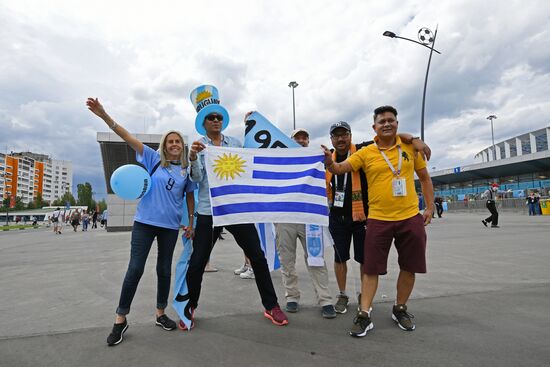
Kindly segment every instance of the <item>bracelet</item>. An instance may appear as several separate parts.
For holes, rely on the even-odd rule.
[[[420,140],[420,137],[416,136],[417,137],[412,137],[411,140],[411,142],[416,139]]]
[[[189,214],[189,217],[194,217],[194,214]]]
[[[114,130],[118,125],[115,121],[111,127],[110,125],[110,129],[114,131]]]

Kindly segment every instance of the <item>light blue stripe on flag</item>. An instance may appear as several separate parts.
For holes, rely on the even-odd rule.
[[[306,171],[292,172],[280,172],[264,171],[254,170],[251,178],[258,179],[284,180],[299,178],[304,177],[311,177],[319,179],[325,179],[325,172],[315,169],[304,170]]]
[[[269,195],[293,193],[301,193],[322,196],[326,196],[326,190],[320,187],[304,184],[295,185],[279,187],[269,186],[239,185],[230,185],[211,189],[211,197],[216,197],[224,195],[239,194],[264,194]]]
[[[254,157],[254,163],[259,164],[282,165],[310,164],[324,161],[324,155],[319,155],[317,156],[295,157]]]
[[[296,212],[323,215],[327,215],[327,206],[309,203],[287,202],[247,202],[249,203],[226,204],[212,207],[212,212],[214,216],[220,216],[237,213],[260,212]]]

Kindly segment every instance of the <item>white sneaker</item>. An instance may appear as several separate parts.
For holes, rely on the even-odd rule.
[[[253,279],[255,278],[254,273],[252,268],[247,268],[247,270],[239,275],[241,279]]]
[[[237,275],[239,275],[247,271],[248,269],[248,267],[246,263],[244,264],[239,268],[234,270],[234,274]]]

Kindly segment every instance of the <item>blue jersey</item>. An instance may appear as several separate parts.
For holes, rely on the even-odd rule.
[[[189,180],[188,169],[182,169],[180,165],[174,165],[170,164],[167,168],[159,165],[152,176],[152,183],[150,191],[139,202],[134,220],[138,222],[164,228],[175,229],[179,229],[183,213],[183,209],[185,193],[194,191],[197,185]],[[150,173],[155,166],[160,162],[160,154],[156,151],[149,147],[144,145],[142,155],[136,153],[136,160],[140,163],[144,165],[146,170]]]

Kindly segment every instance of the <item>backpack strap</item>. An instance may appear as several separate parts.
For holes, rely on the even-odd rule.
[[[152,176],[156,170],[157,170],[161,163],[161,161],[159,161],[152,169],[150,173],[150,176]]]

